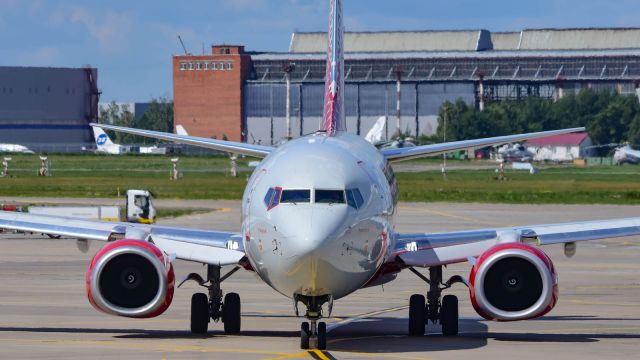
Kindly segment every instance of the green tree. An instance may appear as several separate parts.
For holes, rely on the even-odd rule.
[[[134,119],[134,114],[130,109],[128,104],[122,104],[120,105],[114,101],[113,101],[106,106],[100,109],[99,114],[99,122],[101,123],[127,127],[131,127]],[[132,135],[111,131],[107,131],[107,133],[112,140],[117,143],[128,143],[127,141]]]
[[[529,97],[521,101],[488,102],[483,112],[459,99],[456,103],[445,102],[439,112],[437,136],[423,139],[441,142],[444,134],[444,109],[447,108],[447,140],[451,141],[557,129],[585,126],[596,145],[601,145],[626,141],[640,145],[640,105],[636,96],[621,95],[610,91],[599,92],[589,89],[582,89],[578,93],[570,94],[556,101],[534,97]]]

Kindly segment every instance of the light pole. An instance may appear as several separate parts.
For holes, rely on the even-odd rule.
[[[446,105],[445,103],[443,110],[444,108],[443,125],[443,142],[446,143],[447,127],[448,107],[447,103]],[[446,174],[446,153],[443,153],[443,161],[442,170],[443,178],[445,181],[447,177]]]
[[[291,74],[295,69],[295,63],[290,63],[283,64],[283,70],[285,74],[286,86],[286,135],[287,141],[292,139],[291,126]]]

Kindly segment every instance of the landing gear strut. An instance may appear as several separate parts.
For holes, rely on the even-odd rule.
[[[326,349],[327,337],[326,335],[327,331],[325,322],[317,322],[323,317],[322,310],[322,304],[332,301],[329,296],[319,296],[315,297],[311,296],[303,296],[297,295],[294,300],[296,303],[301,302],[308,308],[304,317],[310,321],[301,323],[300,349],[315,349],[324,350]]]
[[[426,298],[420,294],[415,294],[411,296],[409,310],[409,334],[412,336],[423,336],[425,331],[425,325],[430,321],[435,324],[439,323],[442,328],[442,332],[444,336],[458,336],[458,300],[456,296],[452,295],[447,295],[442,298],[442,291],[449,288],[456,283],[462,283],[468,286],[466,280],[459,276],[454,276],[445,283],[443,282],[442,273],[442,266],[429,267],[429,279],[413,268],[408,268],[429,285],[429,290]]]
[[[207,278],[205,281],[199,274],[193,273],[189,274],[185,280],[180,283],[179,287],[187,281],[190,280],[196,281],[200,285],[208,289],[208,294],[202,293],[197,293],[192,296],[191,303],[191,332],[194,334],[207,334],[210,319],[216,322],[222,321],[224,325],[224,331],[228,334],[239,334],[241,327],[241,305],[240,296],[236,293],[228,293],[223,297],[223,292],[220,285],[225,280],[241,268],[236,267],[221,277],[220,273],[221,267],[213,265],[207,265]]]

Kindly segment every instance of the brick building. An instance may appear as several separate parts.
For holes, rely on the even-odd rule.
[[[212,47],[212,55],[199,55],[173,56],[173,71],[175,114],[175,124],[183,125],[190,135],[205,137],[227,138],[234,141],[242,141],[243,104],[242,87],[248,75],[251,60],[249,55],[245,54],[243,46],[219,45]]]

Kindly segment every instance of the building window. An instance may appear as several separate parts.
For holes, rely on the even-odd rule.
[[[226,54],[230,54],[231,53],[230,48],[226,48],[225,51]]]
[[[227,66],[227,70],[232,70],[233,68],[233,63],[230,62],[226,64]]]
[[[196,64],[196,70],[201,70],[202,68],[202,63],[198,62]]]
[[[187,69],[187,63],[183,62],[181,62],[180,65],[180,70],[183,71]]]
[[[219,65],[219,69],[221,70],[225,70],[225,63],[220,63]]]
[[[203,68],[204,70],[208,70],[209,68],[209,62],[204,62],[203,64]]]
[[[194,69],[194,65],[191,61],[188,66],[189,71],[190,70],[193,70]]]
[[[211,62],[211,70],[218,70],[218,67],[216,62]]]

